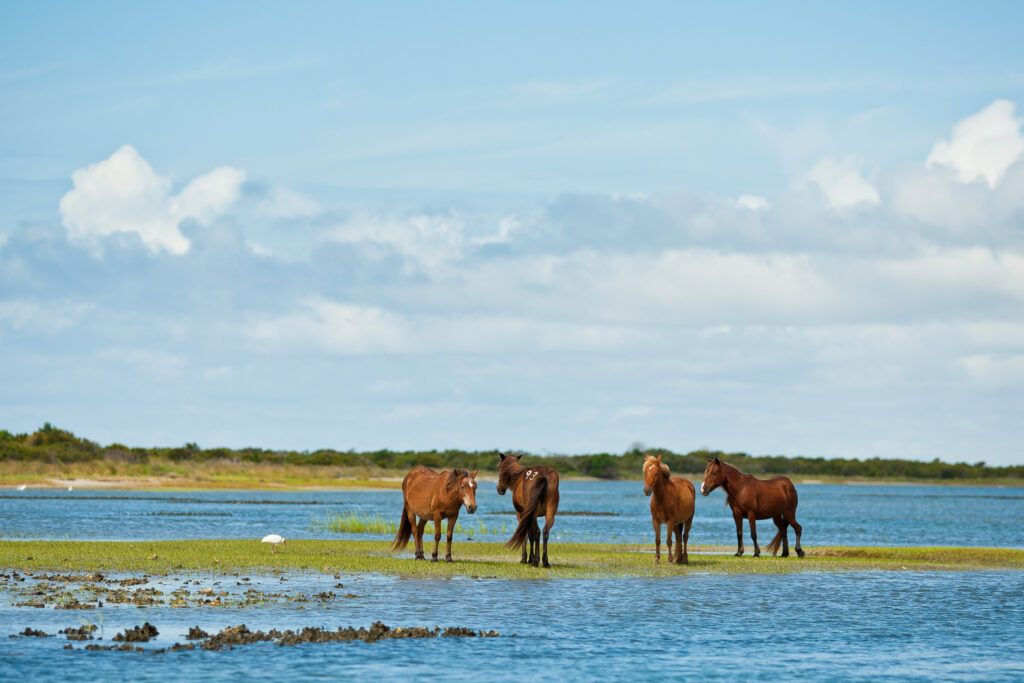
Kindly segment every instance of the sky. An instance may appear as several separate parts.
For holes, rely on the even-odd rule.
[[[317,449],[511,449],[540,453],[621,452],[635,446],[809,456],[1024,463],[1024,5],[1017,3],[508,3],[28,3],[0,2],[0,428],[30,432],[47,421],[101,443]]]

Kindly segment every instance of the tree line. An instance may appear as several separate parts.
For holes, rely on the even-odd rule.
[[[498,450],[473,451],[453,450],[407,451],[380,450],[363,452],[323,449],[312,451],[292,451],[252,448],[200,448],[195,442],[172,448],[130,447],[116,443],[104,446],[47,423],[35,433],[16,434],[0,429],[0,462],[40,462],[56,464],[102,461],[117,463],[200,462],[252,463],[351,467],[403,471],[418,465],[439,469],[453,467],[494,472],[497,468]],[[1024,484],[1024,465],[990,466],[983,461],[973,463],[872,458],[868,459],[830,459],[819,457],[762,456],[706,450],[698,450],[683,454],[660,448],[644,449],[637,447],[621,454],[605,453],[573,455],[547,455],[524,454],[523,464],[545,464],[568,476],[578,475],[607,479],[638,479],[646,453],[659,456],[677,474],[703,473],[707,458],[719,457],[745,472],[760,476],[780,474],[805,476],[893,479],[973,480],[984,479],[1021,479]]]

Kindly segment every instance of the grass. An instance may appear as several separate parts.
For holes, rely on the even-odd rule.
[[[650,545],[631,545],[554,543],[549,548],[552,569],[544,570],[518,564],[519,554],[500,543],[456,541],[453,545],[454,564],[411,560],[411,544],[404,553],[391,553],[388,541],[293,540],[272,555],[268,546],[254,540],[221,540],[111,542],[63,541],[0,541],[0,569],[21,571],[110,572],[144,572],[151,575],[164,575],[182,571],[225,573],[242,572],[304,571],[358,573],[376,572],[407,577],[454,577],[525,579],[670,576],[695,572],[723,574],[780,574],[811,571],[912,570],[1024,570],[1024,550],[989,548],[897,548],[837,547],[808,549],[806,559],[744,556],[738,559],[726,553],[727,548],[691,547],[689,566],[654,565]],[[429,555],[433,543],[426,543],[426,550]]]
[[[318,532],[388,534],[393,535],[397,533],[397,523],[382,518],[377,514],[371,517],[359,510],[339,514],[329,511],[324,518],[313,516],[309,527],[311,531]],[[475,524],[465,525],[461,522],[456,522],[455,533],[462,536],[485,536],[489,535],[504,536],[508,533],[506,524],[502,523],[501,527],[489,527],[479,518]],[[428,521],[425,527],[425,536],[432,536],[434,532],[433,521]],[[447,531],[447,523],[442,522],[443,532]]]
[[[52,486],[71,480],[88,480],[96,483],[88,487],[131,489],[189,490],[288,490],[318,488],[385,489],[399,489],[405,472],[395,472],[373,468],[360,468],[333,466],[305,466],[286,464],[242,463],[228,461],[182,462],[159,460],[147,463],[124,463],[102,460],[76,463],[54,463],[35,461],[0,461],[0,487],[13,487],[23,484],[31,486]]]

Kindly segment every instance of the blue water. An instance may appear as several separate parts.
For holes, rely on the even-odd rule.
[[[206,492],[190,493],[30,490],[24,492],[0,490],[0,538],[115,540],[260,537],[271,532],[291,538],[387,538],[367,535],[349,536],[311,531],[311,518],[356,510],[397,522],[401,509],[402,497],[398,490],[286,492]],[[803,542],[805,546],[848,545],[889,546],[896,545],[1002,547],[1024,548],[1024,488],[889,485],[801,485],[797,488],[800,496],[797,518],[804,528]],[[639,482],[561,482],[560,512],[609,512],[601,516],[558,515],[551,541],[598,542],[652,542],[649,503]],[[691,540],[694,544],[735,545],[735,525],[719,490],[705,498],[698,495]],[[514,526],[510,496],[498,497],[491,482],[479,486],[477,515],[463,514],[459,521],[467,524],[480,522],[497,531],[504,523],[509,534]],[[774,535],[774,526],[768,521],[759,524],[762,541]],[[749,532],[745,529],[745,544],[749,546]],[[202,516],[175,516],[196,512]]]
[[[678,577],[517,581],[458,578],[415,580],[375,575],[343,576],[343,590],[332,574],[252,575],[259,589],[295,595],[334,590],[359,596],[325,603],[276,600],[248,608],[145,608],[108,604],[99,610],[77,611],[15,607],[35,579],[0,590],[0,679],[274,680],[360,678],[404,680],[428,676],[480,680],[602,680],[641,679],[1024,680],[1024,572],[906,572],[733,575],[687,573]],[[23,492],[0,490],[0,525],[7,538],[106,539],[257,538],[272,531],[294,538],[343,538],[347,536],[309,530],[311,517],[355,510],[396,520],[402,500],[398,491],[156,493],[40,490]],[[1002,488],[799,485],[803,545],[940,545],[1024,547],[1024,489]],[[102,624],[106,644],[117,631],[149,621],[159,627],[160,637],[142,646],[153,650],[183,641],[189,627],[197,625],[209,632],[244,623],[252,629],[365,626],[379,620],[393,626],[460,626],[501,632],[499,639],[449,638],[278,646],[266,643],[217,652],[120,653],[65,650],[63,638],[7,638],[29,626],[51,633],[86,622]],[[560,515],[556,522],[550,557],[557,563],[557,541],[652,542],[648,503],[637,482],[562,482],[562,512],[603,512],[611,515]],[[698,501],[691,543],[733,545],[736,532],[720,491]],[[512,526],[511,501],[482,484],[477,517],[490,527]],[[188,579],[238,592],[236,576],[182,575],[150,580],[165,592]]]
[[[251,629],[358,626],[381,620],[390,625],[458,625],[501,632],[501,637],[313,644],[287,648],[264,643],[221,652],[122,653],[63,650],[64,639],[0,638],[0,677],[54,680],[76,677],[153,680],[272,679],[281,680],[356,677],[412,679],[429,675],[464,680],[605,680],[669,678],[774,680],[778,679],[1019,680],[1024,676],[1024,645],[1020,639],[1024,600],[1024,572],[931,573],[866,572],[754,576],[690,575],[672,578],[535,581],[479,580],[412,580],[378,576],[344,577],[345,586],[364,597],[339,604],[237,609],[103,608],[103,630],[107,643],[114,633],[149,620],[159,628],[161,636],[142,647],[157,648],[183,641],[188,626],[198,625],[210,632],[245,622]],[[85,619],[97,624],[97,614],[7,607],[0,609],[0,636],[20,632],[27,624],[51,633]],[[322,590],[336,581],[330,576],[293,577],[292,589]],[[266,585],[279,589],[272,577]]]

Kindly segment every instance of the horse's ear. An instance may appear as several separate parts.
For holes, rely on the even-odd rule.
[[[470,475],[471,480],[472,479],[475,479],[478,473],[478,470],[474,470]]]
[[[499,451],[500,460],[503,461],[506,457],[507,456]]]
[[[707,457],[705,458],[708,463],[712,463],[714,461],[710,458]]]
[[[656,462],[660,464],[662,460],[662,456],[659,454],[656,459]]]
[[[716,463],[720,463],[720,460],[718,456],[717,455],[714,459],[715,464]]]

